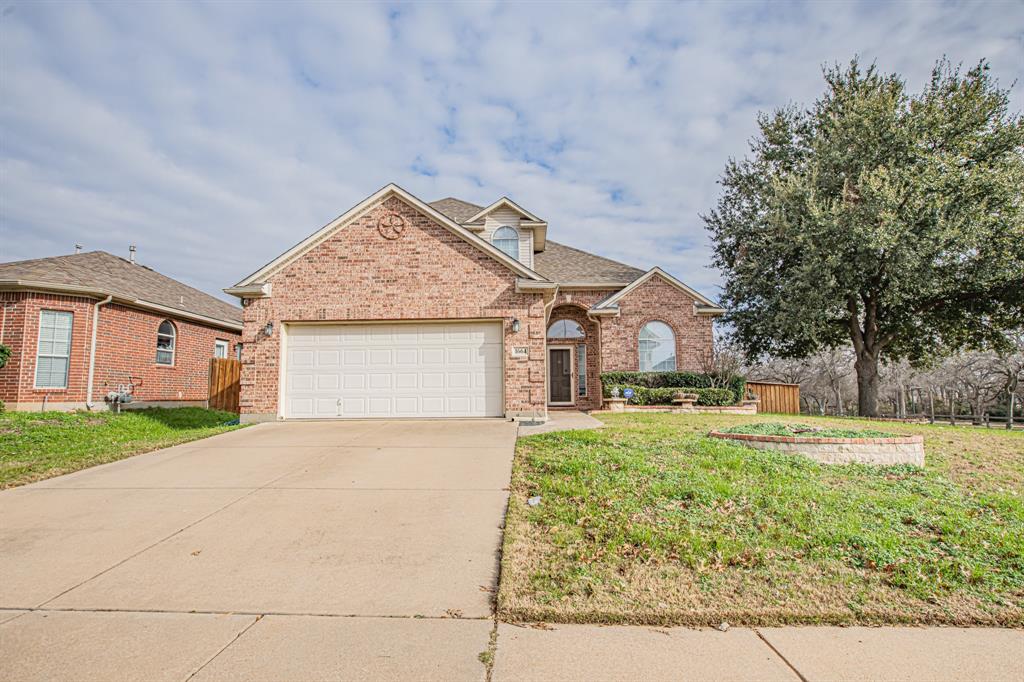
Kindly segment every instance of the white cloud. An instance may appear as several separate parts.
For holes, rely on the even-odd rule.
[[[707,267],[709,246],[699,215],[715,205],[717,179],[727,158],[744,154],[759,110],[811,100],[821,92],[820,66],[859,54],[888,71],[899,71],[916,90],[941,55],[970,64],[987,57],[1005,86],[1024,75],[1024,8],[1019,4],[880,3],[562,4],[240,4],[52,5],[14,2],[6,6],[0,24],[0,258],[7,260],[71,252],[74,242],[124,255],[130,242],[139,244],[141,261],[216,294],[391,180],[428,200],[452,195],[485,204],[505,193],[550,221],[551,238],[644,267],[658,264],[713,296],[719,276]],[[1013,95],[1016,110],[1024,103],[1020,88]]]

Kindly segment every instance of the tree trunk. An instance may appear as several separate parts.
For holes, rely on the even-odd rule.
[[[855,362],[855,368],[857,376],[858,394],[858,412],[861,417],[878,417],[878,394],[880,381],[879,372],[879,361],[877,356],[869,353],[859,353]]]

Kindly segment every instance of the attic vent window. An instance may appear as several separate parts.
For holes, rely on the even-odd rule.
[[[519,256],[519,234],[517,230],[509,226],[501,226],[493,234],[492,241],[493,245],[511,258],[518,260]]]

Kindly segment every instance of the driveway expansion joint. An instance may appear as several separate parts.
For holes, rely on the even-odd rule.
[[[774,654],[785,663],[788,668],[803,682],[809,682],[809,680],[797,669],[793,663],[776,648],[758,628],[752,628],[753,632],[757,635],[760,640],[765,643]]]

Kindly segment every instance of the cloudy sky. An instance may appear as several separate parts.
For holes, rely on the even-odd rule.
[[[717,179],[728,157],[744,154],[759,110],[812,101],[822,90],[821,65],[858,54],[887,71],[899,71],[917,90],[940,55],[968,65],[987,57],[1003,86],[1024,77],[1024,3],[700,3],[524,4],[180,3],[0,2],[0,261],[71,253],[74,243],[123,255],[136,242],[141,262],[212,293],[229,286],[390,181],[428,201],[452,195],[484,205],[505,194],[548,221],[550,238],[643,267],[659,264],[709,295],[716,296],[719,275],[707,267],[709,244],[699,214],[715,205]],[[1024,109],[1024,84],[1013,91],[1014,109]]]

